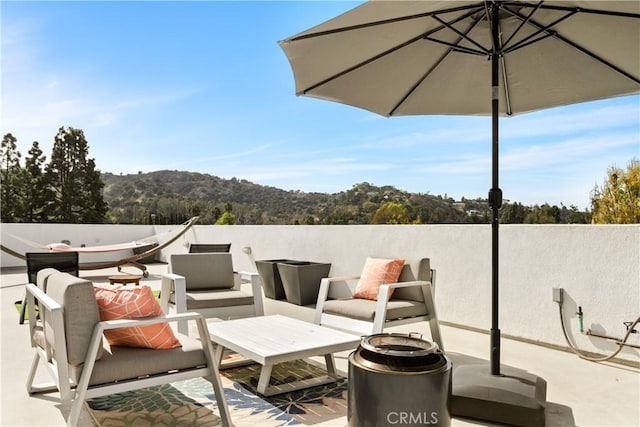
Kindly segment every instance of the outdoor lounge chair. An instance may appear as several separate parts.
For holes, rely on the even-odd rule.
[[[436,271],[430,268],[430,258],[424,258],[412,262],[406,261],[397,283],[393,283],[380,286],[377,297],[377,301],[350,296],[333,299],[329,299],[329,292],[332,285],[359,280],[359,276],[324,278],[321,282],[314,319],[314,323],[367,335],[382,333],[385,327],[428,321],[432,339],[444,351],[434,300],[434,292]],[[352,287],[342,286],[342,290],[346,289],[353,295]],[[392,297],[387,298],[391,289],[393,289]]]
[[[38,272],[43,269],[48,268],[54,268],[61,272],[67,272],[77,276],[79,275],[79,256],[78,252],[31,252],[25,254],[27,270],[27,275],[28,283],[35,284]],[[23,325],[26,312],[26,295],[22,302],[19,323]]]
[[[30,338],[35,354],[27,380],[27,389],[30,394],[59,391],[62,405],[71,407],[66,425],[77,426],[83,403],[87,399],[188,379],[202,377],[212,383],[223,426],[231,425],[229,414],[205,320],[198,313],[183,313],[171,316],[148,317],[134,320],[122,320],[101,321],[93,285],[90,281],[64,273],[47,271],[48,281],[47,293],[34,284],[27,284]],[[128,327],[136,327],[176,321],[196,320],[200,340],[179,334],[175,336],[182,346],[177,348],[163,349],[141,348],[106,344],[107,340],[102,336],[105,331]],[[44,363],[54,383],[33,385],[40,362]],[[42,321],[35,321],[34,299],[39,301]]]
[[[196,311],[202,313],[206,317],[214,317],[224,319],[240,317],[259,316],[264,315],[262,293],[258,272],[233,272],[232,254],[226,253],[194,253],[192,254],[173,254],[170,258],[169,273],[162,275],[162,281],[160,303],[165,313],[169,313],[170,306],[174,307],[176,312]],[[241,290],[242,279],[251,283],[251,294]],[[188,334],[186,322],[178,322],[178,329],[181,333]]]

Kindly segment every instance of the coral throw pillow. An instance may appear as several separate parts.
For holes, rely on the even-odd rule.
[[[401,273],[404,263],[404,259],[402,259],[367,258],[363,271],[357,285],[353,297],[373,300],[377,300],[379,288],[382,284],[396,283]],[[389,293],[389,298],[393,294],[393,288]]]
[[[101,284],[93,285],[99,309],[101,320],[135,319],[159,316],[164,314],[150,287],[146,286],[130,286]],[[181,343],[177,339],[168,323],[160,323],[146,326],[115,329],[105,331],[105,336],[110,345],[159,349],[168,349],[181,347]]]

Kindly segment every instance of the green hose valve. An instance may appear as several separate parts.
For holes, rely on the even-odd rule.
[[[582,308],[580,305],[578,308],[578,312],[576,313],[578,317],[579,329],[580,333],[584,333],[583,320],[583,313]]]

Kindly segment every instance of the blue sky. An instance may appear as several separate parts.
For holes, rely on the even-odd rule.
[[[468,198],[485,197],[491,184],[490,118],[433,116],[384,118],[366,111],[338,104],[294,95],[294,79],[287,58],[276,42],[355,7],[358,2],[243,2],[1,2],[2,135],[12,132],[24,157],[35,140],[49,158],[56,131],[62,126],[82,129],[100,171],[125,174],[166,169],[201,172],[226,178],[234,177],[289,190],[336,192],[346,190],[360,182],[393,186],[408,191]],[[609,166],[625,167],[630,159],[640,156],[640,98],[632,96],[547,110],[500,120],[500,184],[507,199],[531,205],[545,203],[588,208],[590,191],[604,180]]]

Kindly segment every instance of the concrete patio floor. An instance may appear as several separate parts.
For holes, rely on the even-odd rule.
[[[610,363],[596,363],[583,360],[571,353],[509,339],[502,339],[502,363],[524,369],[547,380],[547,426],[640,426],[640,370],[631,367]],[[12,303],[23,298],[26,273],[22,269],[7,269],[1,272],[0,289],[1,338],[0,343],[0,426],[65,426],[66,409],[60,407],[57,393],[29,397],[25,388],[26,378],[32,358],[26,325],[18,325],[18,314]],[[489,351],[489,335],[448,326],[441,326],[446,351],[487,359]],[[314,312],[309,308],[266,299],[265,314],[278,313],[310,321]],[[151,275],[141,281],[155,289],[159,289],[159,275],[166,271],[166,264],[154,264],[149,267]],[[108,275],[117,274],[116,269],[82,271],[80,275],[96,282],[107,282]],[[389,329],[394,332],[420,332],[429,340],[426,323]],[[348,368],[348,352],[336,354],[337,368],[344,373]],[[485,423],[468,420],[454,419],[451,425],[458,426],[490,425]],[[82,413],[80,425],[93,425],[87,413]],[[346,418],[322,425],[346,426]],[[41,370],[38,376],[46,380],[45,371]]]

